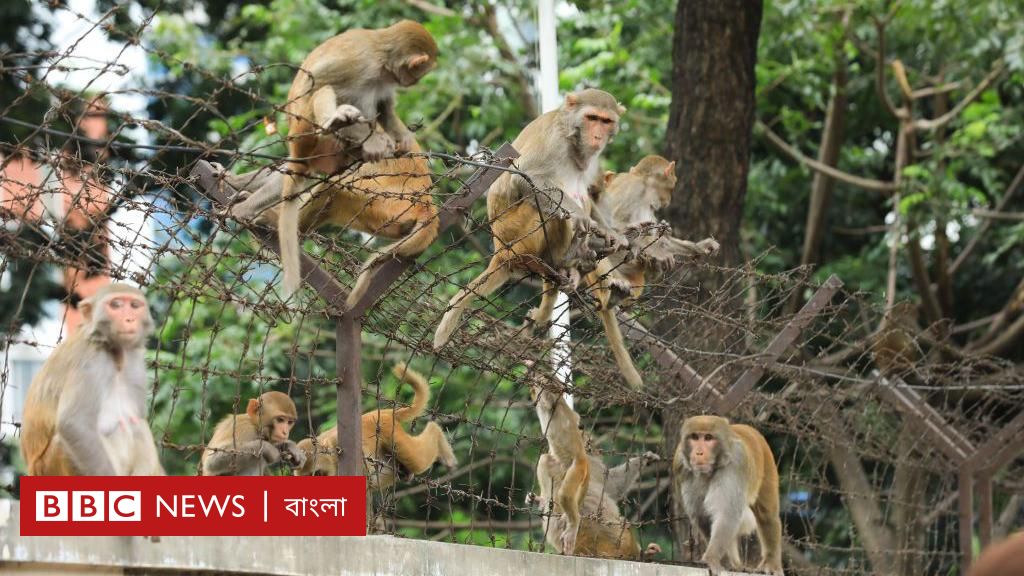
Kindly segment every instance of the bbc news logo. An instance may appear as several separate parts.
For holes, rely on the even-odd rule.
[[[35,521],[40,522],[80,522],[142,522],[141,509],[142,491],[91,491],[39,491],[35,493]]]
[[[366,534],[366,479],[361,477],[63,477],[27,476],[21,480],[20,534],[24,536],[77,536],[85,534],[103,536],[167,536],[184,535],[207,536],[360,536]]]

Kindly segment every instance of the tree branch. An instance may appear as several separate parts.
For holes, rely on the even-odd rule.
[[[878,48],[875,55],[876,61],[876,91],[885,109],[894,117],[898,119],[904,118],[909,112],[905,110],[898,110],[890,98],[885,87],[885,62],[886,58],[885,41],[885,30],[888,20],[873,18],[875,24],[878,43]]]
[[[985,220],[979,228],[977,232],[965,248],[954,261],[949,269],[949,274],[953,276],[963,263],[973,252],[979,244],[981,238],[991,226],[992,220]],[[1023,163],[995,208],[997,212],[1002,211],[1024,182],[1024,165]]]
[[[1002,212],[983,209],[976,209],[971,212],[979,217],[991,220],[1016,221],[1024,221],[1024,212]]]
[[[933,119],[923,119],[915,120],[913,124],[914,128],[918,130],[933,130],[944,126],[961,114],[966,107],[980,96],[1002,73],[1005,69],[1005,64],[1001,59],[993,69],[970,93],[948,112],[937,118]]]
[[[787,143],[759,119],[755,124],[755,130],[761,130],[767,139],[784,154],[816,171],[820,172],[838,180],[864,189],[888,193],[895,191],[895,185],[890,182],[865,178],[850,174],[827,165],[806,156],[801,152]]]
[[[531,85],[517,56],[508,44],[507,40],[501,32],[497,23],[495,7],[489,3],[485,3],[482,9],[483,13],[481,18],[477,19],[491,37],[503,60],[512,65],[515,70],[514,79],[518,85],[520,102],[525,112],[530,119],[537,118],[539,111],[531,90]]]

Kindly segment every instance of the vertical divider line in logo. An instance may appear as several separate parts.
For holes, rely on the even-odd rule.
[[[266,525],[268,516],[268,503],[267,505],[268,497],[267,490],[263,490],[263,520]]]

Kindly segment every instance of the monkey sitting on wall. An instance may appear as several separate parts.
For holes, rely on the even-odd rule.
[[[589,277],[588,282],[595,284],[601,270],[611,270],[612,275],[629,283],[632,298],[640,298],[650,276],[656,276],[673,268],[679,260],[713,256],[719,249],[719,245],[712,237],[696,242],[678,239],[667,233],[653,233],[648,230],[657,223],[656,212],[669,206],[676,183],[675,163],[657,155],[648,155],[625,173],[605,173],[603,190],[595,194],[595,207],[617,231],[630,238],[631,253],[616,252],[608,257],[601,268]],[[611,291],[597,292],[600,306],[614,305],[608,301]]]
[[[727,419],[716,416],[695,416],[684,421],[673,462],[673,483],[676,497],[681,499],[691,526],[691,534],[700,535],[708,545],[702,559],[716,575],[723,569],[723,561],[727,561],[731,570],[755,569],[782,576],[782,528],[779,514],[778,473],[771,449],[764,437],[755,428],[740,424],[730,424]],[[763,559],[758,566],[744,566],[739,551],[739,538],[756,531]]]
[[[422,375],[410,369],[403,362],[394,366],[392,371],[395,376],[414,387],[414,397],[411,406],[393,409],[376,409],[361,415],[362,447],[368,489],[384,490],[394,485],[398,477],[406,481],[428,470],[438,459],[449,469],[457,465],[457,460],[443,430],[436,422],[428,422],[420,434],[412,437],[400,423],[410,422],[422,414],[430,398],[429,384]],[[338,427],[333,427],[318,435],[315,441],[307,438],[298,443],[306,456],[306,463],[297,471],[301,475],[338,475]]]
[[[415,258],[427,249],[437,237],[439,227],[438,212],[430,192],[432,181],[430,167],[424,157],[403,156],[360,165],[355,171],[342,173],[318,184],[300,199],[299,228],[304,234],[330,224],[396,241],[380,250],[364,263],[348,298],[348,306],[353,306],[362,298],[377,267],[391,257]],[[224,181],[236,191],[235,197],[252,198],[278,194],[285,176],[277,170],[265,169],[243,174],[224,174]],[[264,224],[276,221],[277,207],[268,207],[256,221]],[[420,152],[419,146],[414,139],[410,146],[410,152]]]
[[[300,288],[299,231],[299,196],[306,173],[337,174],[358,160],[373,162],[415,148],[415,138],[394,111],[396,88],[413,86],[436,65],[438,48],[430,33],[420,23],[404,20],[386,28],[374,30],[352,29],[329,39],[314,49],[303,62],[292,83],[285,110],[289,117],[288,150],[289,160],[279,189],[265,188],[230,209],[230,215],[240,219],[252,219],[279,200],[278,225],[285,294],[290,295]]]
[[[541,495],[527,495],[527,504],[535,503],[544,509],[553,504],[553,508],[545,519],[544,525],[547,542],[560,554],[638,560],[661,552],[660,547],[652,542],[643,552],[629,524],[623,517],[617,504],[634,486],[643,467],[661,457],[651,452],[635,457],[616,467],[609,469],[600,458],[587,453],[580,426],[580,417],[567,403],[560,392],[545,389],[535,380],[531,385],[531,397],[536,403],[536,411],[549,446],[549,453],[542,454],[538,462],[536,473]]]
[[[227,415],[216,427],[201,457],[202,474],[206,476],[256,476],[265,475],[270,467],[279,463],[285,463],[295,468],[301,467],[305,461],[305,454],[288,438],[297,418],[296,406],[288,395],[280,392],[270,391],[248,401],[245,414]]]
[[[26,399],[21,432],[21,449],[30,475],[164,475],[146,416],[146,388],[145,343],[154,326],[143,292],[132,286],[114,283],[78,304],[84,322],[78,331],[56,348],[33,380]]]
[[[506,172],[494,182],[487,194],[488,215],[494,240],[495,252],[487,268],[453,297],[435,332],[434,349],[440,349],[449,341],[463,314],[475,298],[487,297],[510,279],[513,271],[544,272],[542,302],[531,316],[536,325],[546,325],[551,321],[558,286],[551,280],[552,272],[589,273],[597,264],[596,250],[622,249],[627,244],[593,208],[587,189],[598,177],[600,155],[617,130],[620,116],[625,112],[612,95],[600,90],[589,89],[567,95],[562,106],[539,117],[526,126],[512,144],[521,153],[516,166],[531,179],[536,189],[522,176]],[[598,311],[610,347],[623,378],[633,387],[639,388],[643,381],[626,349],[614,310],[604,307]],[[614,279],[602,274],[594,289],[607,289]]]

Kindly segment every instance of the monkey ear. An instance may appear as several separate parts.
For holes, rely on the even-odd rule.
[[[568,93],[565,98],[565,108],[574,108],[578,103],[578,98],[577,94],[573,93]]]
[[[675,161],[672,161],[665,167],[664,172],[664,176],[668,177],[674,174]]]
[[[414,68],[419,66],[429,61],[430,59],[429,55],[424,53],[420,53],[409,57],[405,65],[410,68]]]
[[[90,298],[82,300],[78,303],[77,307],[82,317],[84,324],[87,324],[93,320],[94,305],[93,300]]]
[[[621,116],[625,114],[627,110],[621,103],[617,103],[616,105],[618,114]]]
[[[253,398],[249,399],[246,410],[246,414],[251,417],[255,419],[258,415],[259,409],[259,399]]]
[[[605,172],[603,179],[605,184],[606,185],[610,184],[615,177],[616,173],[610,170]]]

